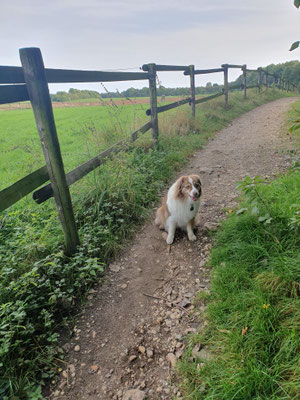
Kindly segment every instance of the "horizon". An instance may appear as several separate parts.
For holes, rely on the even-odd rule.
[[[2,50],[1,65],[20,66],[19,49],[26,47],[40,47],[46,68],[111,71],[138,71],[142,65],[151,62],[158,64],[179,65],[187,65],[194,64],[196,69],[219,68],[223,63],[246,64],[249,69],[286,62],[299,58],[299,49],[289,53],[290,45],[299,38],[299,10],[294,7],[293,0],[266,0],[262,2],[258,0],[230,0],[226,2],[219,0],[191,0],[187,3],[177,0],[154,0],[150,3],[142,0],[88,0],[84,4],[79,0],[54,0],[47,4],[38,0],[29,0],[25,3],[21,0],[13,0],[2,4],[0,17],[2,33],[0,40]],[[164,87],[184,87],[189,85],[189,79],[182,74],[162,72],[157,74]],[[71,87],[90,90],[100,90],[98,84],[53,84],[49,87],[51,92],[67,90]],[[130,87],[141,88],[145,82],[106,82],[109,91],[123,91]],[[195,86],[203,86],[209,81],[220,84],[223,79],[222,74],[213,74],[213,77],[197,76]],[[236,80],[241,71],[230,71],[229,80]]]

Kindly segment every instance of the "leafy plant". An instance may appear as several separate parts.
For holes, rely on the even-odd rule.
[[[299,130],[300,128],[300,119],[296,119],[292,121],[292,125],[289,128],[289,132],[293,133]]]
[[[292,51],[299,47],[300,41],[297,41],[295,42],[291,45],[291,47],[289,51]],[[296,8],[299,8],[300,6],[300,0],[294,0],[294,4]]]
[[[245,211],[249,210],[251,214],[257,216],[259,222],[263,222],[265,224],[269,224],[272,220],[271,213],[271,209],[264,198],[260,192],[259,188],[265,181],[259,176],[254,177],[256,178],[251,179],[250,177],[246,177],[243,181],[238,184],[238,187],[242,192],[245,196],[247,200],[247,204],[249,204],[249,208],[243,208],[237,211],[237,214],[240,214]],[[258,206],[263,205],[263,210]]]

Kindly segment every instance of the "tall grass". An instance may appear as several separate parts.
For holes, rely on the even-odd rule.
[[[207,304],[206,316],[209,325],[202,333],[191,339],[191,346],[196,342],[211,349],[213,359],[204,363],[198,359],[191,359],[189,350],[179,368],[182,384],[182,390],[186,399],[246,400],[259,399],[271,400],[298,399],[300,391],[299,375],[300,371],[299,344],[300,316],[300,205],[299,201],[300,189],[300,173],[299,162],[288,174],[267,184],[258,177],[253,179],[247,178],[239,185],[244,195],[244,201],[239,208],[223,225],[216,237],[216,245],[211,254],[212,282],[210,296],[204,300]]]
[[[187,107],[160,118],[161,132],[159,150],[152,151],[150,135],[140,138],[132,152],[120,154],[71,187],[72,198],[81,242],[81,246],[73,257],[67,258],[63,252],[63,239],[53,200],[38,206],[28,197],[13,206],[0,216],[0,266],[1,270],[0,291],[0,394],[5,399],[40,399],[40,385],[57,373],[59,361],[63,356],[59,348],[59,330],[62,325],[67,329],[70,315],[74,314],[89,288],[99,280],[107,264],[134,234],[137,225],[147,218],[149,208],[153,207],[157,199],[158,192],[177,169],[184,165],[194,150],[200,148],[214,132],[225,126],[235,117],[259,104],[280,97],[281,93],[270,91],[259,96],[250,91],[247,101],[242,101],[240,92],[231,96],[231,109],[224,111],[222,100],[214,101],[197,108],[197,119],[192,121]],[[97,140],[108,146],[120,133],[112,138],[109,132],[104,136],[94,122],[91,135],[77,132],[72,145],[81,147],[84,139],[86,148],[93,148]],[[120,124],[115,119],[112,124]]]

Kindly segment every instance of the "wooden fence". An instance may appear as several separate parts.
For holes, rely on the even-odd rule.
[[[75,252],[79,242],[78,232],[76,227],[70,193],[69,186],[79,180],[119,152],[128,148],[140,135],[152,129],[153,146],[157,146],[159,133],[158,114],[180,106],[189,103],[191,107],[192,117],[195,117],[195,105],[224,95],[225,101],[225,108],[228,104],[228,92],[235,89],[242,89],[244,98],[246,98],[247,84],[246,77],[248,72],[256,71],[258,75],[257,87],[260,92],[262,84],[268,87],[270,76],[278,88],[285,90],[296,90],[295,85],[277,76],[272,75],[261,68],[250,70],[244,65],[223,64],[221,68],[201,70],[195,69],[194,65],[182,66],[147,64],[142,67],[143,72],[112,72],[51,69],[45,69],[40,49],[36,48],[25,48],[20,50],[20,56],[22,67],[0,66],[0,104],[4,104],[29,100],[31,103],[45,159],[46,165],[26,176],[10,186],[0,191],[0,213],[34,190],[33,198],[39,204],[54,196],[64,235],[66,252],[69,255]],[[145,113],[150,116],[150,121],[134,132],[128,140],[123,140],[69,172],[65,173],[53,112],[48,83],[108,82],[119,81],[132,81],[135,80],[149,80],[150,108]],[[173,103],[158,107],[157,102],[157,96],[156,75],[158,71],[180,71],[190,77],[190,97]],[[196,100],[195,91],[195,76],[201,74],[220,73],[224,73],[224,87],[221,92]],[[228,71],[231,67],[243,70],[243,85],[230,85],[228,81]],[[48,181],[51,182],[45,186],[37,190],[35,190]]]

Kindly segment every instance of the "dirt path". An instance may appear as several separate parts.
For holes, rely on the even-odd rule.
[[[295,98],[284,98],[262,106],[238,118],[227,128],[221,131],[202,150],[197,151],[186,167],[179,174],[200,173],[203,185],[203,195],[199,215],[198,240],[190,244],[185,235],[179,234],[169,252],[159,230],[153,223],[153,216],[137,235],[134,241],[110,268],[103,285],[89,293],[89,303],[83,311],[71,340],[63,346],[66,354],[66,368],[59,383],[54,389],[49,399],[73,400],[120,399],[124,400],[159,399],[172,399],[180,394],[172,381],[172,366],[176,358],[180,357],[184,349],[184,335],[199,329],[206,322],[193,313],[192,298],[198,291],[209,291],[209,270],[205,266],[211,246],[207,231],[225,216],[225,209],[232,209],[236,204],[236,182],[247,176],[272,176],[288,167],[291,160],[288,151],[290,139],[282,129],[285,113]]]

